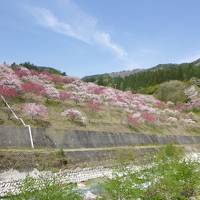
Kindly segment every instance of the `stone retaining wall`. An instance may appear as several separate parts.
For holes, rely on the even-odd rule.
[[[115,147],[126,146],[147,145],[175,143],[176,144],[200,144],[200,136],[173,135],[167,135],[163,136],[159,135],[150,135],[130,133],[108,133],[104,132],[84,131],[57,130],[53,129],[32,128],[33,140],[35,147],[45,148],[49,147],[54,148],[61,148],[68,149],[73,148],[96,148]],[[0,126],[0,148],[17,148],[30,147],[31,145],[29,135],[27,128],[19,128]]]

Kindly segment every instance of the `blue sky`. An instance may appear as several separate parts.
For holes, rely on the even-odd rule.
[[[0,63],[5,61],[9,63],[29,61],[35,64],[54,67],[66,72],[67,74],[80,77],[93,74],[125,70],[137,68],[145,68],[153,66],[160,63],[177,63],[190,61],[200,58],[200,30],[199,26],[200,14],[199,10],[200,6],[200,0],[97,0],[0,0]]]

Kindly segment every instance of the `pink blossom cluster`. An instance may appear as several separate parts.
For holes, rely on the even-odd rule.
[[[100,95],[104,93],[105,88],[101,86],[98,86],[92,83],[90,84],[89,85],[87,88],[88,93],[93,94]]]
[[[142,112],[144,113],[136,112],[138,113],[130,114],[128,116],[128,124],[131,126],[138,126],[145,122],[149,124],[153,124],[156,123],[157,119],[158,121],[158,116],[155,114],[154,114],[147,112]]]
[[[22,88],[23,92],[29,93],[42,94],[44,93],[44,87],[40,84],[32,82],[26,82],[22,84]]]
[[[10,65],[4,64],[0,64],[0,71],[1,77],[3,74],[7,74],[14,73],[13,70],[8,66]]]
[[[67,84],[72,83],[75,79],[71,77],[63,76],[52,74],[48,74],[49,81],[50,79],[53,83],[58,84]]]
[[[48,111],[46,106],[34,103],[25,103],[22,108],[23,112],[27,115],[32,117],[33,118],[47,118],[48,116]]]
[[[129,126],[134,127],[141,125],[141,123],[145,122],[144,121],[141,117],[141,114],[140,113],[137,113],[133,114],[128,114],[127,121]]]
[[[83,124],[86,124],[86,117],[79,111],[75,109],[71,108],[72,109],[67,109],[61,113],[61,116],[65,116],[66,117],[70,120],[75,122],[79,122]]]
[[[28,69],[24,67],[20,66],[19,65],[15,71],[15,73],[18,77],[22,78],[20,77],[31,75],[31,71]]]
[[[96,99],[103,105],[107,105],[112,106],[119,109],[123,112],[127,113],[128,121],[132,121],[137,124],[141,124],[146,122],[150,124],[161,123],[169,123],[169,119],[174,118],[173,122],[174,121],[180,122],[180,118],[184,118],[184,113],[179,113],[183,110],[178,110],[172,102],[165,103],[156,99],[156,98],[150,95],[134,94],[129,91],[127,92],[120,91],[112,88],[98,86],[92,83],[85,83],[78,80],[78,81],[71,83],[71,90],[79,94],[81,93],[81,96],[79,96],[79,100],[88,102],[89,101],[91,102]],[[183,104],[184,107],[188,109],[192,107],[192,108],[196,107],[200,107],[200,99],[198,102],[197,100],[187,104]],[[98,87],[100,92],[94,92],[96,91]]]
[[[70,98],[72,94],[69,92],[65,91],[61,91],[59,94],[59,96],[60,100],[64,101],[70,99]]]
[[[101,103],[99,101],[95,100],[90,100],[87,102],[87,106],[91,111],[95,112],[99,112],[101,109]]]
[[[148,123],[155,123],[157,119],[157,116],[154,114],[146,112],[145,111],[142,115],[144,120]]]
[[[7,65],[0,65],[0,85],[1,85],[8,88],[13,88],[17,90],[15,91],[19,91],[21,88],[21,83],[20,79],[19,79],[11,68]]]
[[[15,74],[8,74],[4,76],[1,76],[0,85],[3,85],[10,88],[14,88],[18,91],[22,90],[21,89],[21,81],[17,78]]]
[[[5,85],[0,85],[0,95],[1,95],[8,98],[12,98],[18,96],[18,94],[15,88],[12,88],[4,86]]]
[[[44,87],[44,92],[45,96],[47,96],[49,98],[55,99],[59,99],[60,95],[58,90],[51,84],[45,84]]]
[[[14,70],[6,65],[0,65],[0,93],[6,97],[14,97],[19,94],[32,93],[42,95],[48,98],[57,99],[63,101],[72,100],[77,104],[81,104],[86,106],[94,112],[97,112],[106,106],[112,107],[124,113],[127,117],[127,123],[131,124],[139,124],[147,122],[152,124],[157,122],[168,123],[171,121],[179,121],[180,116],[180,112],[200,107],[200,95],[197,94],[195,87],[191,87],[185,92],[190,99],[190,102],[185,104],[179,105],[177,107],[170,102],[166,103],[160,101],[150,95],[134,94],[129,91],[124,92],[119,90],[107,87],[99,86],[93,83],[87,83],[80,80],[80,79],[52,74],[47,71],[39,72],[22,67],[23,66],[18,67]],[[69,109],[66,113],[70,120],[82,119],[80,111],[76,111],[73,109]],[[61,114],[64,115],[65,111]]]
[[[65,86],[66,89],[72,93],[71,99],[74,99],[76,103],[85,102],[88,107],[92,110],[99,110],[100,105],[106,105],[113,106],[117,109],[119,109],[123,112],[127,113],[128,121],[135,121],[137,125],[146,122],[151,123],[163,122],[163,123],[167,122],[168,117],[173,116],[172,113],[177,113],[175,108],[170,107],[174,107],[158,100],[150,95],[134,94],[129,91],[125,92],[121,91],[111,88],[106,87],[98,86],[92,83],[87,83],[77,80]],[[170,110],[168,111],[161,112],[166,109]],[[133,115],[137,112],[137,116]]]
[[[37,74],[38,73],[37,71],[35,75],[35,73],[32,73],[35,71],[31,71],[33,72],[29,75],[21,77],[21,80],[24,81],[29,81],[42,84],[51,84],[51,82],[46,75],[40,74],[41,73]]]
[[[5,96],[12,96],[14,97],[16,95],[10,95],[10,93],[14,94],[14,90],[16,90],[15,92],[17,93],[22,91],[23,92],[29,92],[38,94],[42,94],[48,97],[49,98],[55,98],[59,99],[60,97],[59,91],[55,88],[54,83],[53,81],[62,79],[63,83],[65,83],[65,77],[56,75],[53,75],[48,72],[43,72],[39,73],[33,70],[30,70],[24,67],[20,66],[19,66],[14,70],[10,67],[7,65],[0,65],[0,80],[1,90],[1,94]],[[66,82],[71,82],[69,81],[73,79],[66,79]],[[11,89],[8,88],[13,88],[11,92]],[[5,93],[7,92],[8,94]]]
[[[195,109],[199,110],[200,108],[200,99],[195,100],[197,101],[189,102],[184,104],[180,104],[175,107],[180,111],[190,111]]]

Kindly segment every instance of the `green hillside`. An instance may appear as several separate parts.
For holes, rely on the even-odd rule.
[[[155,86],[159,84],[167,81],[174,80],[187,81],[194,77],[199,78],[200,78],[200,61],[198,60],[191,63],[173,64],[161,64],[149,69],[140,71],[137,73],[129,75],[125,77],[112,77],[108,74],[104,75],[99,75],[91,76],[83,78],[84,81],[90,82],[94,82],[99,85],[108,86],[110,86],[124,91],[127,90],[151,94],[155,91],[156,87]]]

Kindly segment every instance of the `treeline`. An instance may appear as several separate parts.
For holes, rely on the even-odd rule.
[[[64,72],[62,72],[54,68],[50,67],[38,66],[29,62],[23,62],[25,63],[20,63],[19,66],[20,65],[25,67],[31,70],[40,71],[38,72],[47,71],[50,73],[60,75],[66,75],[66,73]],[[19,65],[14,62],[12,65],[11,63],[11,67],[14,68],[18,66]]]
[[[196,65],[196,63],[184,63],[182,64],[169,64],[159,65],[156,67],[146,70],[144,70],[135,74],[130,75],[123,78],[121,77],[115,77],[113,78],[108,75],[91,76],[84,80],[88,82],[94,82],[98,84],[98,85],[109,86],[122,90],[127,90],[138,91],[146,93],[148,93],[147,88],[151,88],[157,85],[166,81],[175,80],[185,81],[189,80],[193,77],[200,78],[200,66]]]

